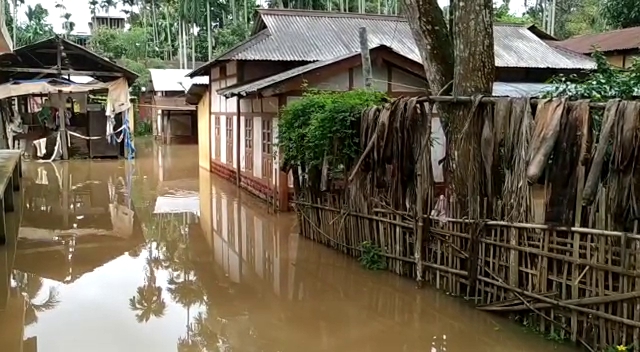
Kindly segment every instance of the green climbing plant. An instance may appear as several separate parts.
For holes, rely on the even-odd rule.
[[[581,77],[577,75],[569,75],[571,76],[560,75],[552,79],[553,87],[547,93],[547,97],[565,97],[571,100],[584,99],[589,99],[593,101],[605,101],[616,98],[625,99],[631,99],[636,96],[640,95],[640,60],[635,60],[633,64],[627,70],[611,66],[601,52],[597,51],[592,55],[596,63],[596,69],[588,74]]]
[[[604,349],[604,352],[631,352],[636,351],[633,344],[628,344],[630,345],[622,345],[614,346],[610,346]]]
[[[384,93],[367,90],[356,90],[344,92],[331,92],[315,90],[307,90],[301,99],[290,103],[279,113],[278,136],[279,152],[283,154],[285,166],[303,165],[308,169],[321,166],[326,158],[331,172],[336,173],[350,168],[354,160],[360,155],[359,132],[361,113],[365,108],[386,102],[388,98]]]
[[[369,241],[364,241],[360,246],[361,251],[361,255],[359,261],[366,269],[371,270],[383,270],[387,268],[387,264],[381,248]]]

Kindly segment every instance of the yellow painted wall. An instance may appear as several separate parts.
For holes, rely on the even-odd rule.
[[[629,68],[633,63],[635,59],[639,57],[638,55],[634,54],[626,54],[622,55],[611,55],[607,56],[607,60],[610,64],[618,67]]]
[[[198,127],[198,138],[199,160],[199,166],[210,171],[211,149],[210,145],[211,141],[211,137],[210,133],[211,129],[210,100],[209,92],[207,91],[203,96],[197,107]]]
[[[200,207],[200,224],[206,240],[210,248],[213,248],[213,244],[212,211],[212,181],[211,179],[212,175],[210,171],[200,168],[199,173],[199,185]]]

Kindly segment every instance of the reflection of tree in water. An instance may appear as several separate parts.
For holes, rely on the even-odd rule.
[[[33,274],[20,272],[21,271],[13,270],[13,279],[19,292],[27,296],[27,304],[25,314],[25,326],[28,326],[38,322],[38,313],[50,310],[56,307],[60,302],[58,298],[58,292],[55,287],[49,287],[46,298],[42,300],[35,301],[43,287],[43,279]]]
[[[186,333],[177,340],[177,351],[226,351],[229,345],[226,338],[219,333],[224,329],[222,320],[210,315],[215,309],[211,304],[201,280],[196,273],[195,261],[192,257],[189,242],[189,234],[182,214],[153,214],[157,192],[157,181],[137,175],[133,182],[133,190],[132,199],[142,224],[147,250],[153,246],[156,254],[147,258],[147,267],[149,272],[153,270],[165,270],[169,275],[166,290],[173,301],[181,305],[187,312]],[[143,292],[149,281],[153,281],[150,274],[145,286],[138,288],[136,296],[132,300],[137,302],[139,297],[147,297],[142,294],[147,294],[152,297],[143,302],[160,302],[156,298],[160,296],[162,290],[156,287],[154,291],[149,288],[149,293]],[[192,318],[190,314],[193,307],[204,307],[206,312],[199,311]]]
[[[159,318],[163,316],[167,307],[166,302],[162,296],[162,288],[156,285],[156,276],[155,272],[158,267],[158,262],[154,255],[153,244],[148,245],[148,254],[145,267],[145,281],[143,286],[137,288],[136,295],[130,298],[129,303],[130,309],[137,312],[136,318],[139,323],[145,323],[149,321],[151,317]]]

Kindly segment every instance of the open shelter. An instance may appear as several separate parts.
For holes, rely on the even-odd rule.
[[[0,111],[9,127],[9,135],[16,134],[30,146],[30,141],[52,135],[51,130],[65,132],[56,134],[61,138],[62,159],[68,159],[70,150],[93,157],[125,155],[125,148],[130,156],[133,150],[131,135],[133,128],[133,117],[128,91],[130,85],[139,77],[135,73],[85,48],[58,36],[16,49],[14,52],[0,55],[0,80],[4,101],[0,101]],[[55,122],[53,128],[47,128],[42,122],[43,108],[51,108],[50,118]],[[73,82],[72,77],[89,76],[93,81],[82,83]],[[94,92],[108,92],[105,98],[98,98],[88,95],[89,91]],[[9,104],[9,97],[19,97],[16,104]],[[110,132],[122,130],[121,137],[114,140],[115,134]],[[81,139],[73,138],[67,143],[68,132]]]

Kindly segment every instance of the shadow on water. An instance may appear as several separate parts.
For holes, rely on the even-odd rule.
[[[463,302],[430,289],[416,290],[411,282],[388,273],[364,271],[353,259],[298,236],[294,217],[289,214],[271,215],[263,203],[237,190],[234,186],[198,168],[197,149],[193,146],[159,146],[149,142],[139,143],[136,161],[75,161],[54,164],[26,163],[22,210],[12,217],[19,237],[0,250],[0,351],[8,351],[427,351],[524,351],[573,350],[525,333],[512,323],[475,310]]]

